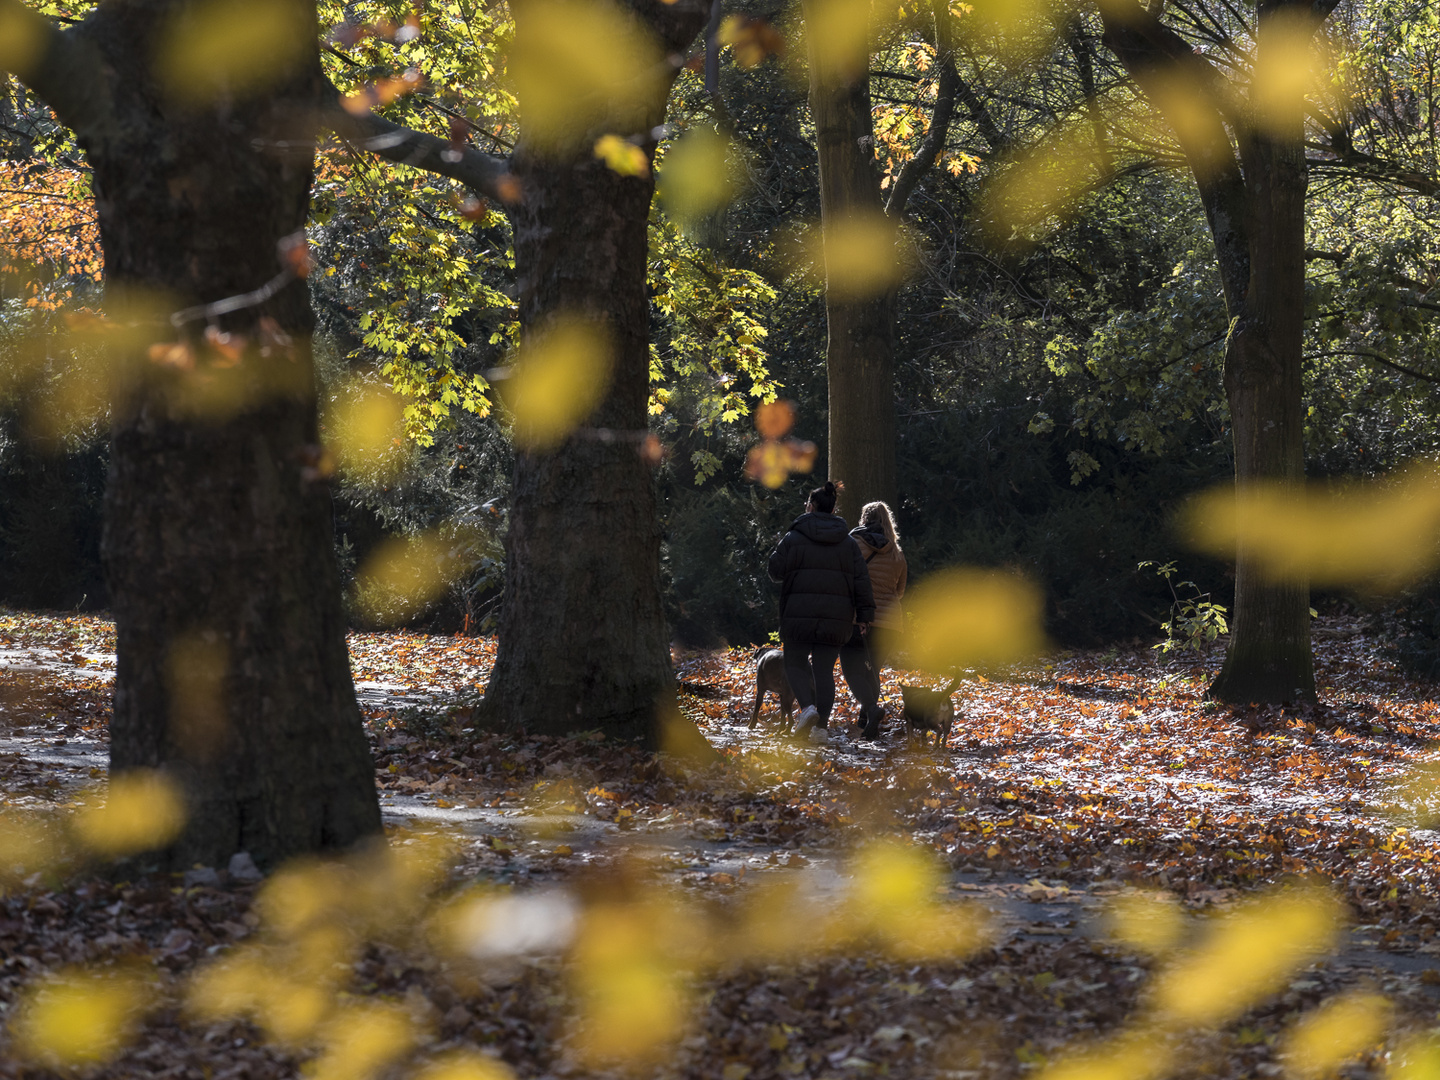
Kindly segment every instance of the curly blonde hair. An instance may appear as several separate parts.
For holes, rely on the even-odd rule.
[[[862,508],[859,519],[859,525],[869,528],[879,528],[898,551],[902,550],[900,544],[900,539],[891,508],[884,501],[876,501],[867,504]]]

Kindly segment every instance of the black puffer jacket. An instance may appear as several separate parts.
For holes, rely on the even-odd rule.
[[[802,644],[843,645],[851,638],[854,622],[872,622],[875,612],[870,578],[858,545],[848,533],[845,521],[835,514],[807,513],[796,519],[769,558],[768,569],[771,579],[781,584],[781,639]]]

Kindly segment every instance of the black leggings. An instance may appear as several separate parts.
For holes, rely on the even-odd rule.
[[[783,641],[784,668],[789,683],[802,710],[813,705],[819,713],[819,726],[826,726],[835,699],[834,667],[840,651],[840,646]]]
[[[867,721],[878,704],[881,693],[880,674],[880,664],[876,657],[868,634],[862,634],[857,625],[849,642],[840,649],[839,657],[844,678],[852,693],[864,711]],[[870,634],[875,633],[872,627]]]

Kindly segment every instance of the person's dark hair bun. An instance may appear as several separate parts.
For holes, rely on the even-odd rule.
[[[843,484],[837,481],[827,481],[824,485],[811,491],[808,496],[808,505],[818,512],[833,514],[839,491],[843,490]]]

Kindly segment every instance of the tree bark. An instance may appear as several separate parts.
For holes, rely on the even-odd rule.
[[[1258,132],[1240,143],[1250,209],[1249,286],[1232,326],[1225,353],[1224,383],[1230,408],[1237,492],[1257,483],[1275,484],[1301,498],[1304,493],[1303,389],[1302,380],[1305,263],[1304,252],[1305,200],[1309,178],[1299,121],[1290,130]],[[1209,689],[1212,698],[1233,703],[1307,701],[1316,700],[1310,630],[1308,582],[1291,577],[1280,580],[1262,574],[1246,547],[1243,527],[1236,555],[1236,584],[1231,639],[1223,666]],[[1262,25],[1260,47],[1266,47],[1265,29]]]
[[[1197,183],[1212,234],[1231,328],[1226,347],[1224,382],[1231,414],[1237,490],[1262,482],[1303,493],[1304,475],[1302,358],[1304,325],[1304,223],[1308,175],[1303,143],[1303,112],[1297,105],[1287,126],[1256,112],[1256,102],[1243,102],[1207,61],[1139,4],[1117,2],[1101,7],[1106,42],[1162,112],[1177,105],[1174,79],[1186,80],[1185,117],[1173,126]],[[1310,633],[1308,582],[1293,579],[1277,580],[1264,574],[1241,537],[1236,553],[1236,592],[1227,657],[1209,692],[1214,699],[1234,703],[1280,703],[1316,699]],[[1265,62],[1273,20],[1306,10],[1317,27],[1330,7],[1286,0],[1258,5],[1258,62]],[[1226,125],[1238,135],[1233,146]]]
[[[327,486],[312,468],[318,452],[315,382],[309,347],[312,320],[305,283],[292,280],[262,303],[210,320],[216,332],[229,332],[232,355],[205,346],[201,322],[175,330],[162,315],[254,290],[280,273],[279,241],[304,232],[313,164],[313,118],[320,82],[313,9],[297,0],[296,18],[310,45],[300,65],[260,95],[201,104],[166,97],[150,67],[162,26],[182,5],[161,0],[111,0],[65,37],[94,57],[110,103],[76,128],[91,163],[105,260],[107,308],[115,319],[152,317],[117,352],[103,555],[114,603],[118,660],[111,737],[112,776],[141,767],[163,770],[182,783],[189,811],[184,831],[162,857],[170,866],[223,865],[238,850],[269,866],[296,854],[346,847],[382,829],[372,771],[350,674]]]
[[[548,452],[517,451],[507,540],[507,566],[497,657],[484,700],[491,721],[539,734],[600,728],[609,736],[659,744],[659,721],[673,714],[674,685],[659,569],[660,530],[653,476],[640,451],[646,431],[649,376],[649,303],[646,286],[647,222],[654,186],[652,176],[620,176],[591,154],[592,135],[564,153],[532,147],[523,134],[509,165],[522,197],[511,208],[521,323],[525,336],[541,331],[558,316],[576,314],[604,328],[614,349],[608,390],[593,414],[557,448]],[[658,37],[665,55],[680,55],[704,25],[710,8],[700,0],[682,0],[670,7],[653,0],[634,5],[636,17]],[[674,67],[644,121],[650,130],[662,121]],[[647,133],[639,140],[649,156],[654,140]]]
[[[894,346],[896,295],[890,280],[873,292],[858,294],[836,288],[827,269],[825,300],[827,321],[828,435],[828,476],[846,485],[837,512],[855,522],[864,503],[879,500],[896,504],[896,423],[894,399]],[[869,93],[868,54],[851,61],[812,47],[809,54],[810,105],[818,155],[822,230],[830,231],[849,217],[881,219],[883,210]],[[832,0],[805,0],[806,24],[815,25],[819,8]]]

